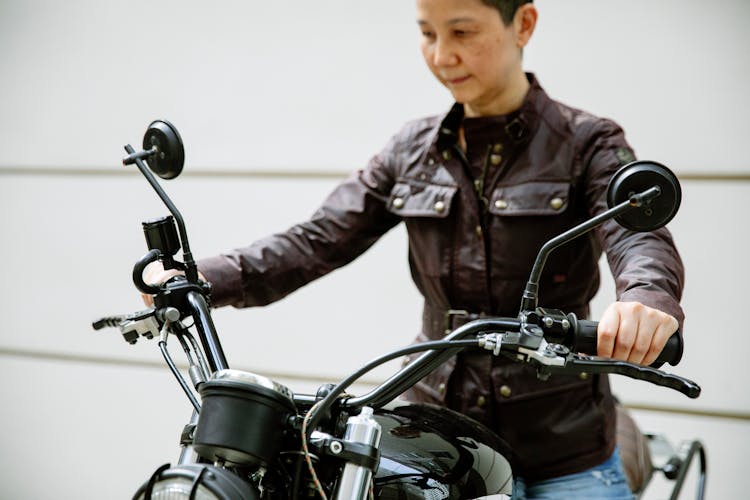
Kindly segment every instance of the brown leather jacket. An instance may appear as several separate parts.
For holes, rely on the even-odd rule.
[[[392,227],[403,221],[408,231],[412,277],[425,299],[423,328],[418,340],[440,339],[447,329],[480,315],[517,316],[524,285],[538,250],[545,241],[606,208],[605,193],[609,178],[621,165],[635,159],[618,125],[551,100],[530,74],[531,88],[520,110],[505,116],[464,120],[461,106],[455,105],[448,114],[409,122],[368,165],[337,186],[309,221],[228,254],[200,261],[199,268],[214,286],[213,304],[242,307],[268,304],[356,258]],[[611,454],[615,444],[614,409],[606,376],[577,377],[555,376],[542,383],[527,366],[484,355],[462,355],[439,368],[407,394],[413,400],[447,404],[490,426],[515,449],[514,470],[530,480],[577,472],[602,462]],[[597,260],[604,248],[616,283],[618,300],[640,302],[674,315],[682,325],[683,315],[679,303],[683,281],[683,266],[667,229],[650,233],[632,233],[610,222],[589,234],[552,252],[540,282],[539,304],[586,316],[589,302],[599,287]],[[468,154],[456,144],[457,131],[463,124]],[[470,317],[445,314],[449,310],[468,310]]]

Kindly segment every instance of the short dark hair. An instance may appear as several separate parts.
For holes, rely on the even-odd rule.
[[[518,8],[522,5],[528,3],[533,3],[533,0],[480,0],[485,4],[498,10],[504,23],[506,26],[512,23],[513,19]]]

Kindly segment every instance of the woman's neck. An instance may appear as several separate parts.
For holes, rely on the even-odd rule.
[[[492,116],[508,114],[519,109],[522,105],[529,90],[530,86],[528,79],[523,71],[519,71],[513,79],[496,95],[482,102],[464,103],[464,116],[469,117]]]

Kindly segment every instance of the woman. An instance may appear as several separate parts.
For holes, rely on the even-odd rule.
[[[438,81],[450,91],[456,102],[446,114],[409,123],[363,168],[337,187],[310,220],[240,250],[199,262],[200,273],[213,285],[213,304],[243,307],[268,304],[355,258],[401,220],[408,229],[412,275],[425,300],[421,340],[441,338],[445,332],[482,315],[514,316],[534,257],[544,241],[606,208],[605,193],[608,180],[618,167],[635,159],[619,126],[549,99],[534,76],[522,71],[522,51],[534,33],[538,14],[531,2],[504,0],[416,0],[423,58]],[[631,498],[615,448],[614,407],[606,376],[576,377],[557,376],[541,383],[529,367],[488,356],[466,354],[448,362],[405,395],[413,400],[445,404],[486,424],[508,442],[517,454],[513,471],[518,475],[513,498]],[[666,228],[652,233],[632,233],[611,222],[551,254],[540,283],[540,304],[585,316],[599,283],[597,261],[604,248],[617,285],[618,301],[609,306],[600,319],[597,354],[646,365],[652,363],[683,318],[679,303],[684,275],[680,258]],[[148,281],[161,282],[168,274],[153,269]]]

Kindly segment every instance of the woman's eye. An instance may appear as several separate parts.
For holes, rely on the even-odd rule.
[[[455,36],[459,38],[464,38],[469,36],[473,33],[472,32],[467,30],[454,30],[454,36]]]
[[[434,38],[434,33],[429,31],[424,31],[423,29],[422,33],[423,37],[430,39]]]

